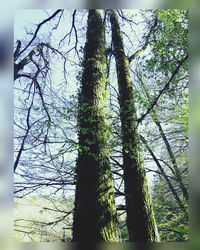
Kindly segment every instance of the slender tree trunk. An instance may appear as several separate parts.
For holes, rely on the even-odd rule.
[[[153,119],[159,130],[161,136],[166,146],[168,154],[169,154],[170,158],[170,160],[172,164],[175,174],[175,176],[178,182],[183,195],[186,201],[188,201],[188,192],[183,181],[180,170],[177,165],[175,157],[171,147],[167,138],[164,132],[160,122],[155,118],[153,118]]]
[[[125,187],[127,218],[127,222],[129,234],[129,240],[137,242],[158,242],[159,238],[150,197],[145,172],[143,160],[141,154],[140,138],[137,129],[137,119],[135,105],[134,101],[132,84],[130,79],[129,66],[129,61],[124,52],[123,42],[121,33],[116,13],[115,11],[111,10],[110,13],[110,17],[112,28],[112,39],[114,47],[114,54],[116,62],[117,75],[118,79],[119,93],[120,115],[122,127],[123,158],[124,177]]]
[[[167,149],[168,155],[169,153],[170,160],[172,164],[175,175],[176,178],[179,184],[182,194],[186,201],[188,201],[188,192],[186,187],[183,181],[180,170],[177,164],[175,156],[168,140],[166,136],[159,120],[156,112],[155,109],[152,109],[151,113],[150,111],[151,116],[157,127],[159,131],[165,145]],[[142,80],[141,79],[141,84],[143,88],[148,99],[150,100],[150,97],[147,89]]]
[[[166,182],[174,197],[177,202],[177,203],[182,210],[185,214],[188,219],[188,213],[184,205],[180,199],[175,189],[170,180],[166,174],[164,170],[159,161],[151,149],[144,137],[140,136],[145,146],[151,155],[157,166]]]
[[[87,39],[85,46],[85,51],[81,84],[81,92],[79,98],[79,116],[78,120],[79,128],[79,152],[77,162],[77,181],[75,201],[75,207],[73,227],[73,242],[120,242],[117,223],[117,217],[116,208],[114,200],[114,192],[111,173],[111,168],[109,160],[106,135],[106,130],[105,117],[103,107],[104,100],[105,82],[106,84],[103,67],[105,52],[104,29],[100,14],[98,10],[89,10],[88,22]]]

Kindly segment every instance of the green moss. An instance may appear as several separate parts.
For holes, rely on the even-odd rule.
[[[124,52],[122,36],[117,18],[116,11],[111,10],[112,39],[114,46],[118,81],[119,91],[120,115],[122,126],[122,131],[121,131],[123,146],[123,158],[124,176],[127,207],[127,221],[129,232],[129,241],[158,242],[158,235],[154,216],[151,204],[150,195],[149,195],[143,160],[141,154],[140,138],[137,129],[137,118],[133,90],[129,70],[129,61]]]
[[[90,241],[105,241],[114,242],[119,241],[119,236],[116,227],[117,220],[116,213],[116,208],[114,202],[114,193],[109,158],[109,151],[107,139],[110,132],[107,123],[106,125],[105,104],[106,95],[105,88],[107,81],[103,69],[105,62],[104,54],[105,50],[104,31],[103,22],[99,23],[101,19],[100,14],[95,10],[89,10],[87,40],[84,51],[85,55],[84,54],[83,70],[81,79],[81,83],[78,120],[79,130],[79,156],[77,162],[78,175],[80,172],[82,177],[78,176],[77,193],[81,195],[81,201],[83,200],[87,203],[89,196],[93,203],[87,206],[87,211],[82,214],[79,214],[74,219],[74,227],[77,231],[82,230],[82,235],[84,235],[86,230]],[[91,211],[91,214],[88,214],[88,220],[86,224],[93,225],[93,228],[84,228],[88,226],[80,222],[85,220],[85,214],[91,206],[94,206],[95,211]],[[79,206],[78,214],[81,211],[81,204],[75,204],[75,207]],[[96,215],[91,222],[90,219],[93,212]],[[90,176],[90,181],[85,181],[86,176]],[[77,234],[75,233],[74,240]],[[78,202],[78,198],[75,200]]]

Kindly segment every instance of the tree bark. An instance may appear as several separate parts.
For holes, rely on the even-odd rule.
[[[123,163],[124,173],[125,191],[126,199],[127,221],[130,241],[141,242],[158,242],[159,240],[157,229],[147,183],[144,165],[141,153],[140,137],[137,128],[137,118],[133,93],[132,82],[131,84],[129,69],[129,61],[124,52],[123,42],[121,33],[116,13],[115,11],[111,10],[110,13],[110,17],[112,28],[112,39],[114,47],[114,53],[116,64],[119,92],[120,115],[122,130],[121,128],[123,148]]]
[[[114,191],[112,179],[106,135],[106,127],[104,110],[103,106],[104,102],[105,78],[103,70],[103,65],[105,61],[105,51],[104,28],[99,10],[89,10],[88,20],[87,37],[84,52],[84,58],[81,85],[81,92],[79,96],[79,113],[78,117],[79,133],[79,152],[77,162],[77,182],[75,200],[75,207],[73,227],[73,242],[120,242],[119,238],[116,207],[114,200]]]

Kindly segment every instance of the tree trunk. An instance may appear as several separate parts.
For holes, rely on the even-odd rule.
[[[156,164],[160,171],[160,172],[165,180],[174,197],[177,202],[179,206],[185,214],[185,215],[188,219],[188,213],[184,205],[180,199],[177,192],[174,187],[164,170],[159,161],[151,149],[144,137],[140,136],[140,137],[144,144],[147,149],[151,155]]]
[[[161,136],[166,146],[168,153],[169,154],[171,163],[172,163],[175,174],[175,176],[178,182],[184,198],[185,198],[186,201],[188,201],[188,192],[186,187],[183,181],[179,167],[177,165],[175,157],[171,147],[167,138],[164,132],[160,122],[155,118],[153,118],[153,119],[159,130]]]
[[[175,176],[178,182],[184,198],[185,198],[186,201],[188,201],[188,192],[186,187],[183,181],[180,170],[177,164],[175,156],[168,140],[165,134],[158,117],[156,112],[155,109],[152,109],[150,113],[151,116],[156,125],[157,126],[164,143],[167,149],[168,155],[169,153],[170,160],[172,164]],[[141,84],[150,103],[151,98],[150,97],[147,89],[142,80],[141,79]]]
[[[116,13],[115,11],[111,10],[110,13],[110,17],[112,28],[112,39],[114,47],[114,57],[115,55],[119,92],[120,116],[122,127],[123,159],[125,190],[126,200],[127,218],[127,222],[129,234],[129,240],[137,242],[158,242],[159,238],[153,211],[146,178],[143,160],[141,154],[140,138],[137,129],[137,119],[135,105],[134,101],[132,84],[130,79],[129,66],[129,61],[124,52],[123,42],[121,33]]]
[[[79,98],[79,115],[78,120],[79,130],[79,152],[77,162],[77,181],[75,201],[75,207],[73,227],[73,242],[120,242],[117,223],[117,214],[114,199],[114,190],[112,180],[108,149],[106,135],[105,115],[103,106],[105,85],[106,82],[103,70],[104,57],[105,53],[104,28],[100,14],[98,10],[89,10],[87,37],[87,41],[85,45],[83,68],[81,84],[81,92]]]

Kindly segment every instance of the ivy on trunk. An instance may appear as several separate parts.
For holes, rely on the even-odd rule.
[[[125,193],[126,199],[127,223],[129,234],[129,241],[142,242],[158,242],[159,240],[157,229],[152,206],[151,199],[149,194],[144,165],[141,153],[140,139],[137,128],[137,119],[132,84],[130,79],[129,66],[129,61],[124,52],[123,41],[118,21],[116,12],[112,9],[110,12],[110,19],[112,27],[112,39],[114,47],[114,54],[116,62],[116,66],[118,82],[119,92],[120,116],[122,126],[121,130],[123,147],[123,165],[124,171]]]
[[[114,192],[111,173],[111,168],[109,160],[109,149],[107,145],[106,128],[104,106],[104,96],[106,79],[104,75],[103,68],[105,51],[104,28],[101,16],[98,10],[89,10],[87,34],[87,40],[85,46],[84,53],[83,70],[81,79],[81,91],[79,97],[79,113],[78,117],[79,133],[79,152],[77,162],[77,181],[75,201],[75,207],[73,229],[73,242],[119,242],[119,238],[117,222],[117,214],[114,199]]]

